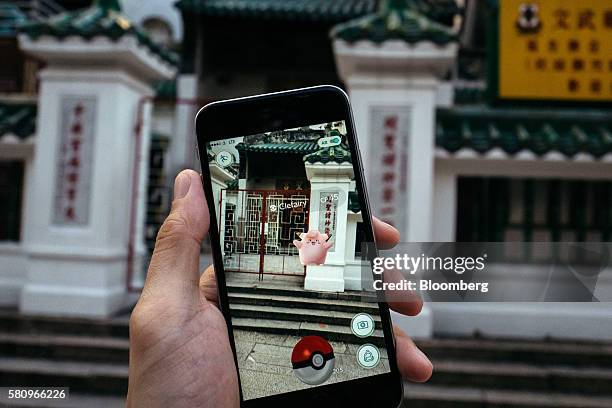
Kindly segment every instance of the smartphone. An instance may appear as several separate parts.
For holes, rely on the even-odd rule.
[[[374,243],[374,234],[359,150],[348,95],[336,86],[317,86],[308,88],[221,101],[206,105],[197,113],[196,130],[205,192],[211,216],[210,237],[218,286],[220,306],[225,318],[239,376],[241,400],[244,407],[296,406],[321,407],[397,407],[402,401],[402,381],[396,364],[395,349],[388,306],[365,287],[372,273],[369,262],[365,267],[360,254],[363,242]]]

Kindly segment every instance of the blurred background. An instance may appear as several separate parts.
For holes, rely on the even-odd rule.
[[[334,84],[346,90],[351,100],[373,212],[400,229],[404,241],[471,242],[526,241],[610,242],[612,227],[612,2],[606,0],[149,0],[25,0],[0,2],[0,386],[70,386],[72,398],[65,406],[122,406],[127,384],[129,311],[138,298],[157,231],[169,209],[174,176],[183,168],[198,168],[193,123],[197,110],[209,101],[321,84]],[[426,385],[406,385],[407,407],[612,407],[612,306],[608,303],[432,303],[416,318],[393,317],[434,361],[434,375]],[[612,294],[610,273],[601,275],[598,289]],[[210,262],[209,246],[203,246],[202,266]],[[509,277],[522,266],[507,266]]]

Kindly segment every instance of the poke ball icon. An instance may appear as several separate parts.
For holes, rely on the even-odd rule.
[[[332,347],[329,342],[319,336],[305,336],[294,346],[291,357],[293,371],[298,379],[303,382],[310,385],[319,385],[325,382],[332,375],[335,364],[335,358]]]

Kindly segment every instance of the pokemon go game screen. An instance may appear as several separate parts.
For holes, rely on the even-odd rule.
[[[362,217],[344,121],[339,121],[210,142],[207,151],[224,265],[243,398],[247,400],[360,378],[389,372],[378,306],[371,291],[366,291],[361,278],[361,245],[364,238]]]

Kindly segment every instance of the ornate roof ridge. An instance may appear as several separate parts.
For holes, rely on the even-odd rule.
[[[73,11],[63,12],[41,21],[29,21],[19,26],[18,31],[34,40],[44,35],[50,36],[61,40],[70,36],[77,36],[88,40],[98,37],[105,37],[115,41],[127,35],[135,37],[138,42],[167,63],[176,66],[179,60],[177,55],[164,47],[157,44],[140,28],[135,25],[121,14],[121,8],[117,0],[96,0],[90,7]]]
[[[303,157],[304,162],[314,164],[319,162],[324,164],[334,162],[338,164],[347,163],[352,163],[351,153],[350,152],[349,147],[343,144],[339,145],[321,148],[313,153],[308,154]]]
[[[457,40],[457,33],[450,27],[435,21],[421,11],[414,0],[381,0],[378,11],[367,15],[335,26],[330,33],[331,37],[341,39],[350,43],[362,40],[368,40],[376,43],[380,43],[389,40],[401,40],[411,44],[422,41],[430,41],[438,45],[444,45]]]

